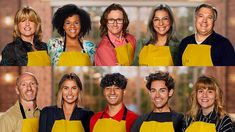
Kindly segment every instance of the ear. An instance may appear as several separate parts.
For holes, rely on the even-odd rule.
[[[174,90],[172,88],[169,92],[169,97],[172,97],[174,92]]]
[[[124,96],[126,92],[126,91],[124,88],[123,93]]]
[[[17,95],[19,95],[20,94],[18,86],[16,86],[15,89]]]

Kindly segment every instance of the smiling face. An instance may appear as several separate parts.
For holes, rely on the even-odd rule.
[[[122,35],[123,25],[123,19],[124,17],[122,11],[118,10],[113,10],[108,14],[107,19],[107,24],[108,32],[116,36],[118,36]]]
[[[116,86],[112,85],[112,86],[105,87],[103,91],[103,93],[107,101],[108,105],[115,106],[122,104],[123,100],[123,98],[125,91],[122,89]]]
[[[214,22],[215,22],[212,9],[206,8],[207,7],[203,7],[200,9],[199,10],[196,15],[195,22],[196,30],[199,35],[207,36],[211,34],[213,32]]]
[[[155,105],[154,111],[158,111],[165,112],[169,110],[168,103],[169,98],[173,95],[173,91],[172,89],[169,91],[165,84],[165,81],[160,80],[156,80],[151,83],[150,91],[149,92],[152,103],[153,101],[154,107]]]
[[[64,25],[63,27],[65,31],[66,35],[67,38],[76,39],[77,39],[80,32],[81,27],[80,20],[79,16],[77,15],[72,15],[72,16],[65,19]]]
[[[62,85],[61,87],[62,89],[62,96],[64,103],[71,104],[75,104],[78,98],[78,93],[79,95],[80,90],[75,81],[73,80],[65,80]]]
[[[215,102],[216,94],[217,93],[213,90],[211,90],[207,88],[200,88],[202,89],[198,89],[197,92],[197,100],[203,111],[209,111],[209,112],[213,110]]]
[[[37,24],[36,26],[35,22],[31,21],[28,19],[25,18],[21,20],[18,24],[18,28],[20,33],[20,37],[24,40],[26,39],[24,38],[29,38],[34,37],[34,33],[35,35]]]
[[[16,92],[19,96],[20,102],[26,102],[35,101],[37,96],[38,86],[37,82],[33,76],[28,74],[25,74],[21,75],[17,84],[16,88]]]
[[[158,35],[163,35],[161,36],[167,35],[168,32],[171,26],[170,18],[168,13],[166,12],[168,11],[162,10],[157,10],[155,13],[154,17],[152,21],[153,21],[153,24],[154,28]]]

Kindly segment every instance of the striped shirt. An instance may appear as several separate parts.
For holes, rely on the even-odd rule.
[[[233,126],[231,118],[227,115],[226,115],[221,119],[217,120],[218,116],[217,112],[214,109],[213,111],[208,114],[209,115],[204,116],[202,113],[202,111],[199,112],[196,118],[196,121],[202,121],[208,123],[214,123],[216,126],[216,132],[233,132]],[[193,121],[191,117],[187,117],[189,118],[186,118],[184,130],[185,131],[186,129]]]

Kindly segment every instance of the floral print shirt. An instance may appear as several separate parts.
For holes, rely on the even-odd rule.
[[[56,66],[59,60],[59,58],[63,51],[64,45],[64,38],[60,37],[62,38],[53,38],[48,41],[48,53],[51,59],[52,66]],[[88,54],[93,65],[94,61],[94,56],[96,48],[96,46],[93,42],[85,40],[83,40],[83,47],[84,49],[80,52],[86,53]]]

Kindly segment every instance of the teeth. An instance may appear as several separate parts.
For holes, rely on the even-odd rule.
[[[112,99],[116,99],[116,96],[111,96],[108,98]]]
[[[67,99],[72,99],[74,97],[72,96],[66,96]]]
[[[73,29],[72,29],[68,31],[71,31],[69,32],[75,33],[77,31]]]

